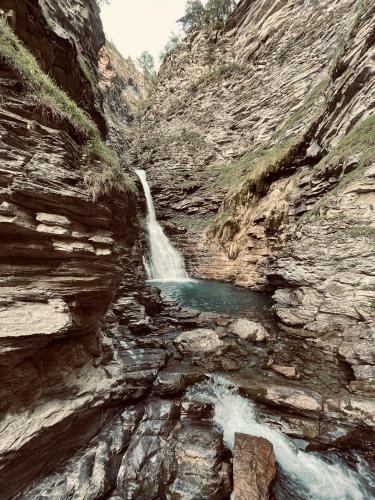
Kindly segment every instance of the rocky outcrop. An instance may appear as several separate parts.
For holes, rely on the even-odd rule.
[[[272,483],[275,479],[276,473],[276,460],[273,451],[273,447],[271,443],[264,438],[251,436],[236,432],[235,437],[233,464],[234,484],[234,492],[236,500],[268,500],[271,496]]]
[[[41,496],[61,498],[102,498],[109,494],[112,499],[131,499],[184,498],[219,499],[228,497],[231,485],[231,475],[220,433],[209,420],[211,413],[207,405],[185,401],[179,405],[167,400],[150,400],[145,403],[130,406],[114,418],[89,445],[84,453],[78,453],[58,471],[33,488],[23,493],[22,498],[31,499]]]
[[[316,6],[315,2],[278,3],[273,9],[268,2],[243,0],[238,8],[225,33],[215,33],[211,37],[205,33],[196,32],[170,54],[161,69],[157,91],[144,118],[145,143],[136,152],[149,168],[148,177],[154,181],[154,196],[161,216],[196,230],[207,224],[220,206],[224,197],[235,181],[241,182],[241,175],[247,168],[247,163],[235,165],[236,161],[259,146],[270,147],[302,131],[321,104],[322,92],[317,92],[309,107],[305,108],[301,120],[295,120],[287,134],[274,134],[303,105],[305,100],[328,75],[329,65],[337,50],[341,33],[348,31],[355,15],[356,7],[354,1],[338,2]],[[214,277],[220,265],[211,259],[205,268],[208,276],[210,266]],[[198,262],[193,261],[191,265],[205,266],[202,256]],[[165,188],[167,184],[175,187],[172,193]],[[306,19],[312,29],[305,33]],[[249,271],[253,261],[241,274]],[[200,267],[195,271],[203,275]],[[228,278],[233,276],[228,269]]]
[[[85,186],[82,165],[84,135],[67,120],[58,117],[48,108],[39,105],[13,67],[0,59],[1,112],[0,221],[1,250],[0,305],[1,444],[0,457],[1,497],[7,499],[27,486],[41,474],[49,473],[74,452],[101,432],[102,426],[113,418],[113,408],[145,393],[165,360],[165,352],[156,349],[150,352],[140,348],[136,358],[115,336],[119,322],[115,315],[104,317],[115,298],[120,284],[129,292],[134,283],[126,278],[127,270],[135,280],[139,251],[136,195],[130,191],[126,194],[115,191],[110,198],[103,196],[95,202]],[[43,67],[67,93],[87,112],[103,133],[107,130],[98,82],[98,53],[105,40],[96,3],[71,0],[60,2],[9,2],[2,0],[0,4],[3,11],[12,11],[13,29]]]
[[[0,8],[11,16],[13,25],[18,36],[38,60],[43,70],[53,76],[54,81],[85,110],[92,116],[102,132],[106,132],[106,125],[103,110],[103,98],[98,89],[98,66],[97,62],[98,52],[103,45],[105,40],[96,0],[63,0],[59,2],[52,0],[1,0]]]
[[[349,364],[354,374],[352,390],[369,388],[374,376],[374,362],[372,354],[364,355],[363,346],[371,344],[374,328],[373,233],[374,95],[374,6],[367,0],[359,4],[351,0],[328,2],[279,2],[271,6],[269,2],[242,0],[223,31],[209,35],[205,32],[193,32],[167,58],[162,67],[157,88],[143,119],[144,143],[134,148],[134,157],[148,168],[159,219],[164,219],[166,229],[187,258],[190,275],[231,281],[239,285],[275,292],[276,310],[285,332],[311,339],[322,348],[328,344],[340,359]]]
[[[129,154],[131,141],[137,141],[137,117],[143,106],[150,89],[148,83],[143,74],[136,67],[134,63],[130,58],[124,59],[112,42],[106,41],[105,45],[100,49],[99,58],[99,87],[104,97],[104,106],[107,122],[109,129],[109,139],[112,144],[126,165],[130,162]]]

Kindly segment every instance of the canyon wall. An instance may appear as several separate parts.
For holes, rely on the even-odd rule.
[[[167,56],[160,72],[158,84],[142,120],[143,142],[134,148],[134,157],[148,169],[159,217],[187,259],[190,273],[198,277],[227,280],[240,285],[274,292],[276,310],[284,330],[294,335],[312,338],[323,348],[331,349],[350,365],[353,372],[353,388],[370,390],[375,374],[375,359],[373,350],[375,285],[374,280],[374,127],[375,123],[374,32],[375,6],[369,0],[293,1],[242,0],[222,32],[194,31]]]
[[[87,179],[102,167],[100,159],[92,162],[85,155],[86,133],[77,126],[77,115],[85,123],[74,103],[78,104],[92,120],[91,129],[97,128],[105,139],[108,130],[111,143],[116,147],[116,137],[124,133],[128,123],[116,128],[116,117],[110,113],[112,96],[102,90],[108,80],[120,74],[119,81],[111,83],[112,93],[117,94],[116,109],[118,114],[125,114],[144,93],[142,76],[132,67],[127,78],[135,80],[130,103],[122,92],[122,78],[126,78],[126,72],[110,54],[103,54],[105,41],[96,1],[66,0],[62,1],[38,0],[16,1],[0,0],[1,12],[25,46],[36,58],[43,69],[69,97],[65,97],[34,68],[32,60],[2,25],[0,53],[0,120],[0,261],[0,373],[1,413],[0,436],[0,497],[10,498],[39,476],[55,469],[59,463],[89,441],[113,418],[117,417],[126,400],[139,396],[147,390],[165,354],[153,350],[150,363],[144,349],[136,359],[117,340],[119,301],[117,294],[121,285],[122,300],[132,304],[134,321],[145,316],[145,307],[137,302],[135,288],[144,280],[140,263],[142,244],[137,217],[136,190],[117,188],[115,184],[94,199]],[[99,148],[98,155],[111,155],[97,136],[91,148]],[[55,112],[55,100],[63,99],[65,116]],[[122,308],[122,329],[126,328],[126,313],[132,306],[124,304]],[[31,86],[30,82],[36,74],[39,80]],[[13,59],[7,58],[7,51],[12,51]],[[50,106],[45,103],[48,96],[52,99]],[[47,97],[43,91],[46,87],[50,92]],[[117,309],[110,308],[116,299]],[[120,168],[127,168],[123,160]]]

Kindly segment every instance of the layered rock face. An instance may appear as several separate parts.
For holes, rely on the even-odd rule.
[[[105,45],[101,49],[99,55],[99,62],[100,80],[99,85],[104,97],[104,104],[109,130],[109,137],[112,143],[125,163],[129,163],[130,143],[136,139],[138,129],[135,125],[137,120],[136,119],[147,97],[150,90],[149,84],[130,58],[124,59],[113,44],[107,41]]]
[[[1,101],[0,192],[1,281],[0,298],[1,449],[0,456],[1,498],[9,498],[41,474],[53,470],[59,462],[90,440],[116,412],[107,408],[147,391],[153,372],[144,372],[144,365],[139,366],[113,336],[116,325],[116,316],[103,317],[113,301],[123,276],[122,286],[128,293],[132,285],[126,278],[126,271],[136,276],[138,226],[135,194],[115,194],[94,202],[84,183],[82,168],[83,136],[68,123],[34,101],[17,73],[2,60],[0,66]],[[103,98],[98,85],[98,52],[105,42],[96,2],[65,1],[61,2],[3,2],[0,6],[7,13],[15,31],[59,85],[89,113],[103,132],[107,130],[103,109]],[[149,364],[155,369],[163,364],[164,354],[153,353]]]
[[[374,150],[374,7],[371,2],[338,1],[328,2],[299,1],[275,2],[242,0],[230,19],[224,33],[194,32],[168,56],[162,68],[157,89],[143,120],[145,142],[135,150],[136,159],[143,161],[152,182],[157,209],[172,237],[185,254],[191,275],[227,280],[243,286],[275,291],[276,311],[285,329],[293,329],[294,334],[312,338],[321,346],[331,343],[333,351],[352,366],[356,380],[371,382],[374,376],[374,362],[371,347],[374,329],[373,235],[374,219],[374,186],[373,182]]]

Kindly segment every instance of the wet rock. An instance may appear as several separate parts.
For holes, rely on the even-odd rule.
[[[117,480],[117,493],[124,499],[140,499],[179,498],[208,500],[224,498],[230,494],[230,468],[228,463],[221,433],[207,420],[212,412],[211,406],[203,403],[188,401],[182,403],[182,420],[179,419],[179,408],[172,401],[154,400],[146,405],[144,416],[131,441],[122,461]]]
[[[142,417],[143,413],[142,405],[128,407],[120,415],[114,416],[108,423],[108,418],[102,422],[104,428],[83,450],[78,452],[54,473],[44,478],[39,483],[15,498],[30,500],[37,498],[55,498],[61,500],[72,498],[84,498],[91,499],[104,497],[114,488],[121,461],[121,457],[131,438],[133,433]]]
[[[204,329],[199,329],[181,333],[174,341],[174,342],[179,351],[185,354],[200,354],[205,355],[215,353],[219,351],[224,347],[224,343],[215,332],[214,330]]]
[[[272,370],[286,377],[287,378],[293,379],[298,378],[298,376],[296,368],[292,366],[286,366],[274,364],[270,366]]]
[[[197,401],[193,401],[189,400],[190,401],[181,401],[181,418],[195,418],[197,417],[207,419],[211,419],[213,415],[214,411],[213,405],[209,403],[205,403]]]
[[[323,407],[323,400],[321,395],[315,391],[300,386],[288,385],[279,385],[266,380],[257,380],[253,379],[251,384],[244,384],[240,387],[243,392],[259,401],[293,410],[297,413],[313,413],[317,415],[321,414]]]
[[[264,438],[256,437],[236,432],[233,455],[233,472],[234,492],[236,500],[268,500],[271,496],[272,483],[275,479],[277,468],[272,444]]]
[[[269,334],[265,328],[259,323],[245,319],[238,319],[233,322],[229,327],[230,332],[237,335],[243,339],[251,341],[261,342],[269,338]]]
[[[229,358],[220,358],[222,359],[218,360],[217,365],[218,369],[219,369],[226,372],[230,372],[239,370],[240,366],[240,364],[237,360]]]
[[[218,500],[229,496],[231,489],[231,469],[226,456],[226,451],[222,439],[222,433],[210,423],[204,424],[184,421],[174,436],[175,441],[174,450],[177,469],[176,477],[167,490],[167,497],[174,498],[213,500]]]
[[[194,372],[162,372],[164,371],[158,373],[153,386],[153,392],[158,395],[165,396],[170,395],[168,396],[176,395],[181,393],[189,386],[202,380],[205,376],[200,373]]]

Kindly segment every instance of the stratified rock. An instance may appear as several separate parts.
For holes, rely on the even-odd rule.
[[[159,400],[147,404],[143,419],[134,434],[122,461],[117,480],[117,492],[125,499],[131,500],[136,499],[147,500],[163,498],[175,498],[211,500],[225,498],[230,493],[230,466],[225,460],[225,451],[222,434],[214,425],[207,420],[212,410],[211,406],[193,402],[184,402],[182,406],[183,415],[181,421],[179,408],[174,402]]]
[[[272,366],[271,364],[271,369],[278,373],[282,374],[283,375],[288,378],[292,379],[297,378],[297,372],[295,367],[291,366],[286,366],[274,364]]]
[[[185,332],[178,336],[174,341],[175,344],[180,351],[185,354],[203,354],[201,355],[216,353],[220,352],[224,345],[224,343],[215,332],[214,330],[204,329],[198,329],[186,332]]]
[[[241,385],[241,389],[244,393],[258,401],[290,409],[299,414],[314,414],[318,416],[322,413],[323,407],[323,397],[317,392],[302,386],[276,384],[266,380],[261,381],[252,379],[251,382]]]
[[[252,436],[236,432],[233,455],[233,475],[235,500],[268,500],[271,496],[272,484],[275,478],[277,470],[275,458],[272,444],[264,438]]]
[[[252,321],[245,319],[238,319],[233,322],[229,327],[230,332],[237,335],[243,339],[251,341],[261,342],[270,337],[266,329],[260,323]]]
[[[194,32],[168,54],[162,66],[154,97],[141,120],[141,144],[134,144],[134,164],[142,162],[147,166],[159,217],[184,227],[187,231],[172,231],[171,238],[183,252],[192,275],[229,281],[244,286],[274,291],[275,309],[285,331],[292,329],[301,337],[321,339],[322,350],[329,343],[337,354],[339,343],[343,341],[341,357],[350,364],[356,379],[370,385],[375,376],[375,363],[352,351],[358,342],[371,349],[375,325],[374,242],[375,167],[372,146],[375,89],[373,64],[375,4],[369,0],[360,3],[350,0],[278,2],[271,8],[268,0],[243,0],[220,33]]]
[[[86,445],[100,433],[113,415],[111,408],[122,405],[129,399],[142,396],[149,390],[158,371],[165,361],[165,352],[144,349],[135,347],[126,351],[115,336],[117,325],[110,331],[105,315],[116,296],[121,279],[127,272],[139,278],[137,262],[141,265],[141,245],[134,245],[140,233],[136,215],[137,205],[135,193],[114,192],[109,196],[94,200],[86,185],[82,169],[83,151],[87,138],[79,128],[44,104],[14,69],[1,57],[0,66],[1,119],[0,136],[0,257],[1,261],[0,292],[0,382],[2,421],[0,432],[0,469],[1,497],[5,499],[12,497],[43,475],[48,475],[81,448],[84,455]],[[98,87],[98,53],[105,40],[97,1],[91,0],[35,1],[31,0],[0,1],[0,8],[13,9],[13,27],[16,34],[36,57],[41,67],[96,123],[105,142],[107,129],[103,109],[103,98]],[[104,439],[87,454],[76,471],[82,485],[77,494],[82,499],[90,490],[88,483],[92,483],[92,497],[103,495],[108,491],[103,476],[111,476],[102,463],[112,462],[112,444]],[[96,478],[91,481],[84,472],[88,464],[95,464]],[[66,113],[78,115],[66,104]],[[127,292],[133,282],[126,279]]]

